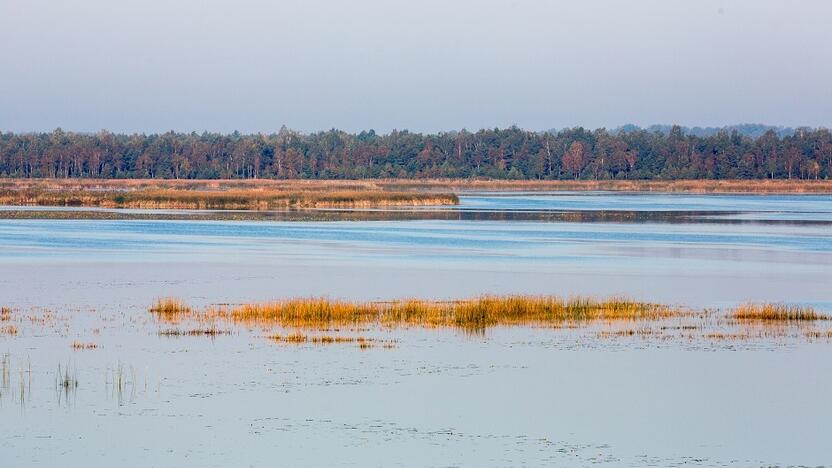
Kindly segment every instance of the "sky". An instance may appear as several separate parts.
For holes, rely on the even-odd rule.
[[[531,130],[571,127],[613,128],[626,123],[716,126],[740,123],[832,127],[832,0],[353,0],[140,0],[0,0],[0,130],[20,132],[52,130],[138,132],[184,131],[271,132],[283,126],[306,132],[338,128],[348,131],[406,129],[420,132],[517,126]]]

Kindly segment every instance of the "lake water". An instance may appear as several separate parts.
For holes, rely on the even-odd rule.
[[[669,465],[832,464],[826,436],[832,429],[832,343],[778,338],[739,343],[599,339],[591,332],[532,328],[498,328],[476,337],[449,330],[368,330],[361,333],[398,339],[395,349],[361,350],[353,346],[280,346],[253,330],[234,328],[232,336],[164,338],[146,308],[159,296],[177,296],[196,306],[310,296],[369,300],[414,297],[440,299],[492,294],[615,295],[698,308],[728,307],[745,301],[789,302],[832,312],[832,196],[646,195],[600,193],[532,194],[465,194],[459,207],[381,210],[334,210],[338,217],[361,221],[299,221],[180,219],[0,219],[0,305],[14,308],[18,335],[0,334],[0,350],[8,376],[0,381],[0,466],[257,466],[340,465],[344,466]],[[76,375],[79,387],[63,392],[55,386],[59,364]],[[71,342],[95,342],[97,350],[72,351]],[[22,212],[32,208],[7,207],[0,210]]]

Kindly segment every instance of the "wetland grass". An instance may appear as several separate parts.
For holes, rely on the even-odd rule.
[[[91,192],[112,193],[147,192],[155,191],[228,192],[240,191],[247,192],[259,191],[268,192],[402,192],[433,193],[469,191],[607,191],[640,192],[727,193],[832,193],[832,180],[784,179],[743,179],[619,180],[517,180],[478,178],[371,179],[308,179],[304,180],[250,179],[72,179],[0,179],[0,194],[13,193],[87,193]]]
[[[307,343],[315,345],[344,344],[357,344],[360,349],[368,349],[372,347],[377,340],[373,338],[335,335],[315,335],[311,336],[298,332],[294,332],[285,335],[275,334],[268,336],[269,339],[277,343],[296,344],[303,344]],[[395,341],[391,340],[381,340],[385,349],[389,349],[394,347]]]
[[[193,312],[191,308],[180,299],[172,297],[164,297],[156,300],[153,305],[149,308],[149,311],[165,321],[177,321],[180,317],[189,315]]]
[[[824,339],[828,340],[832,339],[832,329],[823,331],[821,330],[814,330],[805,332],[804,335],[807,339],[812,340],[817,340]]]
[[[273,341],[285,343],[296,344],[300,344],[305,343],[309,341],[309,337],[302,333],[298,332],[294,332],[286,335],[275,334],[267,337]]]
[[[136,372],[133,366],[126,367],[120,360],[112,369],[107,368],[107,374],[105,374],[105,386],[109,389],[109,393],[117,402],[118,406],[122,406],[125,402],[125,396],[130,397],[126,400],[131,401],[135,399],[137,391],[137,381]]]
[[[793,306],[782,304],[745,304],[736,308],[729,312],[729,317],[741,321],[782,322],[806,322],[828,320],[832,319],[829,315],[820,314],[811,307]]]
[[[832,193],[832,180],[770,180],[749,179],[705,180],[701,179],[685,180],[516,180],[473,178],[465,179],[419,179],[380,180],[377,183],[390,189],[407,190],[443,190],[464,191],[580,191],[654,192],[677,193],[757,193],[761,194],[782,193]]]
[[[18,370],[18,382],[17,389],[19,397],[18,400],[21,406],[25,406],[27,399],[27,395],[31,395],[32,371],[31,362],[27,362],[26,367],[21,366]],[[8,353],[3,356],[0,373],[2,373],[2,388],[0,388],[0,397],[2,397],[4,392],[8,394],[11,389],[11,384],[10,375],[11,363],[9,354]]]
[[[161,321],[190,320],[206,326],[191,330],[164,330],[158,333],[164,336],[212,336],[220,334],[216,324],[225,323],[260,329],[274,342],[290,344],[305,344],[357,343],[360,347],[387,346],[387,341],[336,335],[307,335],[306,331],[315,330],[321,333],[349,330],[355,332],[376,328],[391,329],[399,327],[451,328],[478,335],[493,327],[542,327],[555,329],[604,328],[594,335],[599,338],[639,338],[664,341],[676,339],[719,341],[740,341],[781,338],[817,339],[830,337],[830,333],[812,331],[809,325],[832,318],[811,308],[778,304],[746,304],[727,311],[716,309],[694,310],[620,298],[598,299],[582,297],[566,299],[553,296],[485,296],[455,301],[406,300],[367,302],[332,300],[324,298],[297,298],[271,302],[236,305],[211,306],[201,310],[193,310],[178,299],[163,299],[151,308]],[[283,334],[267,334],[275,328],[290,330]]]
[[[35,184],[6,185],[0,189],[0,204],[6,205],[152,209],[235,210],[270,210],[292,208],[334,208],[402,206],[454,205],[459,203],[458,197],[452,193],[384,190],[373,184],[350,185],[336,184],[287,184],[280,186],[269,184],[252,185],[228,184],[224,186],[186,186],[162,183],[156,185],[106,184],[99,186],[64,184]]]
[[[184,330],[180,329],[168,329],[159,331],[157,335],[165,337],[182,337],[184,336],[197,337],[201,336],[214,337],[222,335],[230,335],[233,333],[229,330],[223,330],[212,326],[213,327],[189,329]]]
[[[56,376],[56,387],[65,391],[69,391],[78,387],[77,372],[68,364],[62,368],[59,363]]]
[[[10,356],[7,352],[0,357],[0,397],[5,392],[7,392],[10,387],[10,371],[11,367],[10,360]]]
[[[219,315],[224,315],[237,322],[260,325],[269,324],[297,328],[316,328],[343,325],[377,324],[388,326],[452,327],[475,330],[496,326],[525,325],[557,325],[566,323],[599,320],[649,320],[662,318],[683,313],[658,304],[637,302],[619,298],[600,300],[585,298],[563,299],[549,296],[484,296],[474,299],[451,301],[410,300],[386,302],[351,302],[322,299],[292,299],[284,301],[259,304],[248,304],[219,311]]]

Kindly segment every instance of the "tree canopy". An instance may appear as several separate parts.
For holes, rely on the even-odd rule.
[[[398,130],[382,135],[372,130],[351,134],[337,130],[305,134],[283,128],[271,134],[209,133],[115,134],[104,130],[95,134],[68,132],[59,129],[45,133],[0,133],[0,176],[24,178],[319,178],[458,178],[481,177],[519,179],[826,179],[832,176],[832,135],[828,129],[798,129],[788,135],[770,129],[759,136],[747,136],[732,128],[705,135],[694,135],[675,125],[667,131],[635,129],[613,131],[578,128],[534,133],[516,127],[426,134]]]

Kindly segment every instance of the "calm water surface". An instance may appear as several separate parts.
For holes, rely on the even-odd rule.
[[[232,336],[163,338],[145,308],[158,296],[176,295],[195,305],[244,302],[299,296],[369,299],[412,297],[455,298],[487,293],[509,293],[618,295],[695,307],[724,307],[747,301],[782,301],[832,309],[832,196],[730,196],[496,193],[464,196],[460,207],[435,210],[459,214],[459,219],[315,222],[139,220],[0,220],[0,303],[15,308],[18,336],[0,335],[0,355],[7,354],[6,377],[0,367],[0,466],[261,466],[336,465],[355,466],[658,465],[819,465],[832,463],[827,437],[832,429],[832,345],[790,340],[722,344],[600,339],[579,331],[516,328],[491,330],[483,336],[467,336],[451,330],[406,330],[393,332],[397,347],[362,351],[352,346],[287,347],[268,342],[259,331],[239,329]],[[644,212],[626,222],[557,222],[475,219],[465,213],[497,213],[506,220],[514,214],[566,212]],[[70,366],[79,386],[67,392],[56,388],[57,366]],[[69,346],[75,340],[97,343],[99,349],[75,352]],[[45,307],[56,316],[45,326],[25,315],[43,316]],[[654,213],[685,214],[666,223]],[[387,337],[390,332],[369,329],[360,333]]]

